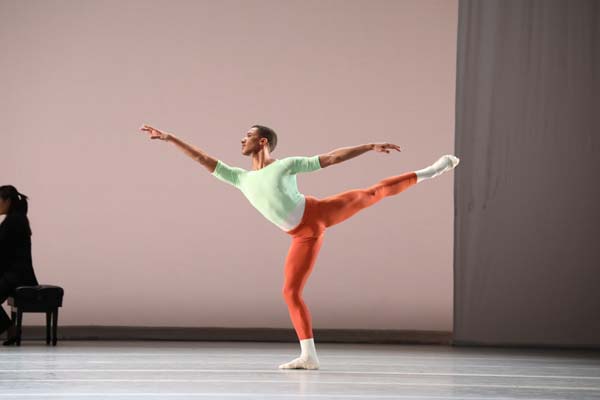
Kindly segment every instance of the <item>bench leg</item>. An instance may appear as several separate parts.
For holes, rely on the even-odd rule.
[[[22,326],[23,312],[21,308],[20,307],[17,311],[16,332],[16,345],[20,347],[21,342]]]
[[[58,312],[58,308],[55,308],[52,313],[52,320],[53,318],[52,325],[52,337],[53,335],[52,342],[53,346],[56,346],[57,342],[57,332]]]
[[[46,314],[46,344],[49,345],[51,341],[51,319],[52,313],[51,311],[47,311]]]

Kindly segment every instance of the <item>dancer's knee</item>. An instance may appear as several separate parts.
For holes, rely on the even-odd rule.
[[[297,288],[288,286],[284,286],[282,290],[282,295],[287,304],[296,304],[301,303],[301,291]]]
[[[376,196],[377,194],[377,185],[376,185],[374,186],[373,186],[363,190],[363,194],[369,197],[370,199]]]

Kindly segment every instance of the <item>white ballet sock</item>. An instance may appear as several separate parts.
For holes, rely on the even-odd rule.
[[[287,363],[279,365],[279,368],[284,369],[319,369],[319,361],[317,357],[316,350],[314,342],[314,337],[309,339],[305,339],[300,341],[301,349],[301,356]]]
[[[432,165],[420,170],[414,172],[417,174],[417,183],[421,182],[421,181],[435,177],[447,171],[454,169],[459,163],[461,160],[453,155],[444,155],[435,162]]]

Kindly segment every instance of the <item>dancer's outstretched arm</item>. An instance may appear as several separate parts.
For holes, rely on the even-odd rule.
[[[322,167],[325,167],[345,161],[355,157],[371,150],[388,153],[393,150],[401,151],[400,147],[394,144],[386,143],[371,143],[357,146],[340,148],[319,156],[320,162]]]
[[[172,134],[163,132],[146,124],[139,128],[143,132],[147,132],[150,136],[151,139],[158,139],[173,143],[181,150],[190,157],[204,166],[211,173],[215,170],[217,163],[217,159],[206,154],[203,150],[186,143]]]

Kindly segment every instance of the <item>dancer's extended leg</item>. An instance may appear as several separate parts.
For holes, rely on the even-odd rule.
[[[327,227],[337,224],[349,218],[361,210],[373,205],[386,197],[396,195],[417,183],[417,176],[413,171],[400,175],[387,178],[368,188],[351,190],[332,196],[327,197],[319,201],[319,214]]]
[[[417,183],[422,181],[439,175],[454,168],[459,163],[459,159],[452,155],[444,155],[429,167],[413,172],[408,172],[400,175],[387,178],[368,188],[351,190],[332,196],[320,200],[318,210],[321,217],[327,227],[337,224],[347,219],[355,214],[359,211],[372,205],[386,197],[398,194]]]

